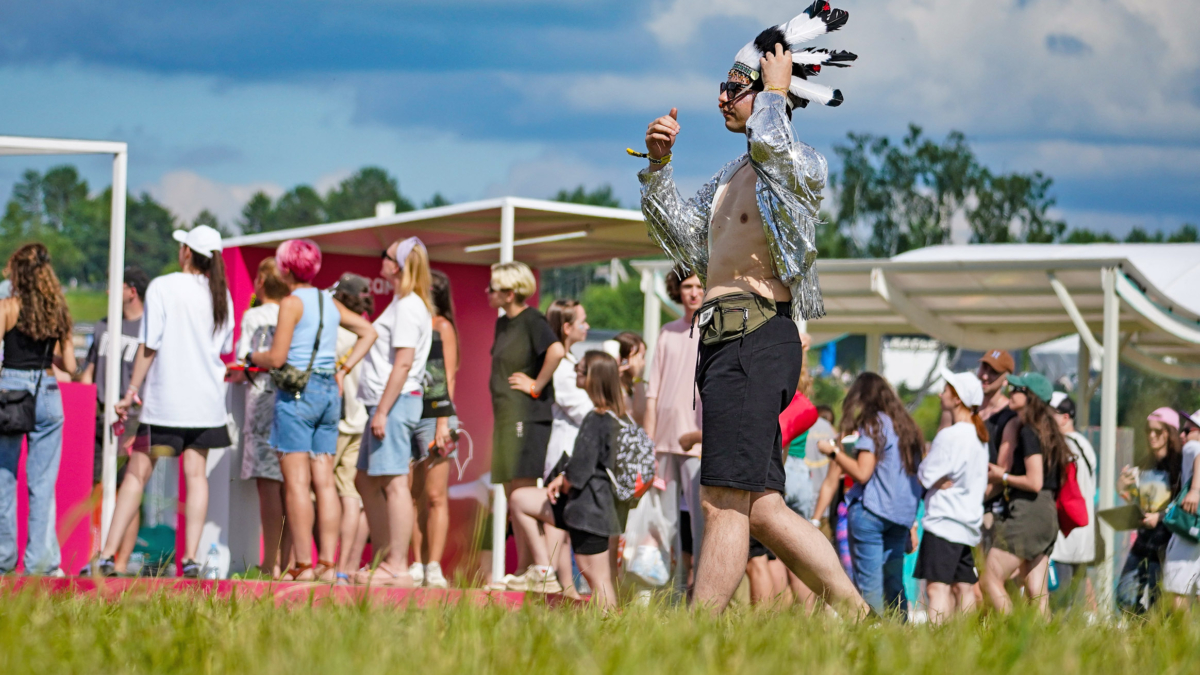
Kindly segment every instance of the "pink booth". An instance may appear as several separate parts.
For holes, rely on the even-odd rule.
[[[381,253],[394,240],[415,235],[421,238],[429,251],[433,267],[450,276],[462,357],[455,402],[462,425],[473,441],[473,452],[461,475],[451,469],[451,529],[444,563],[449,574],[472,550],[472,540],[490,533],[480,533],[488,492],[486,483],[490,470],[492,414],[488,383],[491,365],[490,354],[496,314],[488,305],[485,290],[490,282],[490,265],[499,260],[522,260],[535,269],[609,259],[657,255],[657,249],[647,238],[640,212],[515,198],[504,198],[393,215],[383,203],[374,218],[237,237],[228,241],[224,254],[238,323],[249,302],[258,265],[284,239],[309,238],[320,244],[325,258],[315,286],[329,288],[345,271],[371,278],[377,312],[382,312],[391,300],[391,287],[379,276]],[[257,504],[230,505],[230,518],[258,518]],[[455,494],[470,494],[476,498],[454,499]],[[466,455],[466,448],[460,445],[460,455]]]

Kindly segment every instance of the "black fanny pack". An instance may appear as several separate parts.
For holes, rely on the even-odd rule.
[[[0,390],[0,435],[18,435],[30,433],[36,428],[36,410],[37,400],[45,369],[39,369],[38,377],[33,392],[22,390]],[[47,346],[43,361],[48,357],[53,343]]]
[[[743,337],[756,331],[780,313],[779,307],[785,304],[751,293],[740,293],[720,296],[704,303],[696,315],[701,332],[700,339],[702,344],[708,346],[719,344]]]

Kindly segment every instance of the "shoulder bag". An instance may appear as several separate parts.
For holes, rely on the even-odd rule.
[[[319,349],[321,334],[323,330],[324,298],[322,292],[318,290],[317,296],[318,302],[319,322],[314,342],[313,351],[307,368],[303,370],[286,363],[281,367],[270,370],[271,379],[277,388],[292,394],[298,399],[306,387],[310,377],[315,359]]]
[[[1182,508],[1182,502],[1191,488],[1192,480],[1189,480],[1188,484],[1184,487],[1173,501],[1168,505],[1163,517],[1163,525],[1174,534],[1184,538],[1193,544],[1200,541],[1200,513],[1189,513]]]
[[[32,393],[26,390],[14,390],[0,389],[0,435],[22,435],[32,432],[36,425],[36,407],[38,394],[45,370],[40,368],[36,386]],[[54,342],[50,342],[42,359],[48,356]]]

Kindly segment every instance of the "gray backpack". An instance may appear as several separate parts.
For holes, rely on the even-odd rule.
[[[624,420],[610,413],[619,424],[615,431],[616,439],[614,466],[608,472],[617,500],[623,502],[642,496],[652,485],[655,477],[656,463],[654,444],[645,431],[628,416]]]

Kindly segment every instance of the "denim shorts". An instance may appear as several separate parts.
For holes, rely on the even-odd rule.
[[[387,416],[384,439],[377,438],[371,430],[370,421],[374,416],[378,406],[367,406],[368,424],[363,434],[357,468],[371,476],[388,476],[407,475],[409,472],[416,429],[421,420],[423,405],[422,397],[419,391],[415,394],[402,394],[398,398]]]
[[[430,455],[430,448],[434,442],[436,435],[436,424],[440,418],[426,418],[420,420],[415,430],[413,440],[413,461],[422,461]],[[458,428],[458,416],[448,416],[449,429],[454,430]],[[457,456],[457,447],[445,456],[448,458]]]
[[[331,373],[313,370],[304,391],[299,396],[280,390],[276,392],[275,405],[275,415],[272,427],[270,445],[282,453],[306,452],[312,455],[335,455],[337,446],[338,424],[341,414],[341,399],[336,381]]]
[[[787,506],[796,513],[806,519],[812,519],[816,498],[812,482],[810,469],[803,458],[789,456],[785,459],[785,488],[784,499]]]

